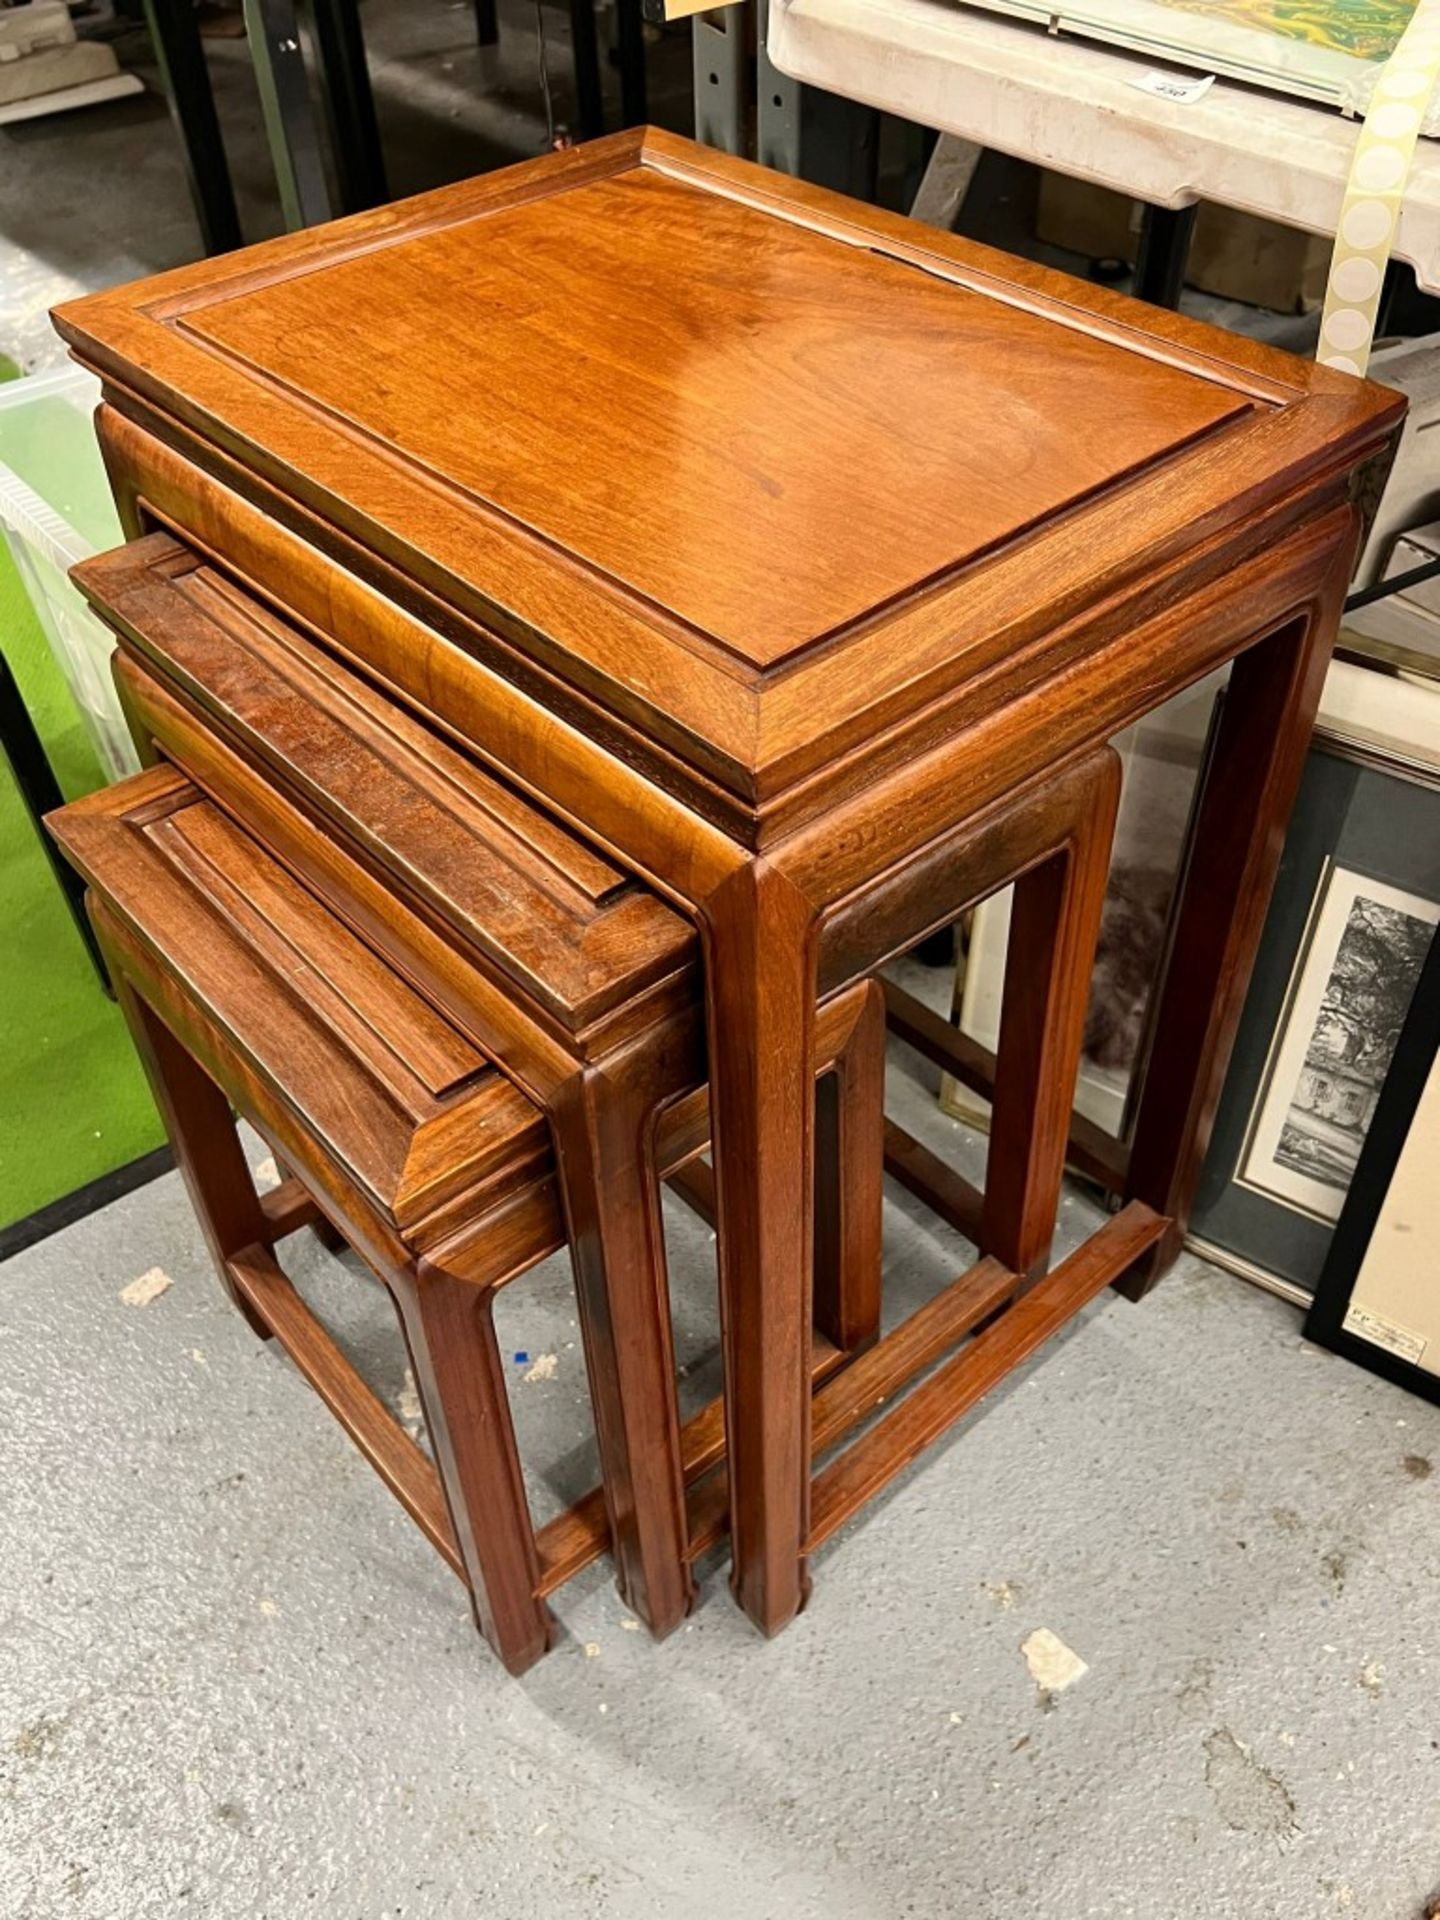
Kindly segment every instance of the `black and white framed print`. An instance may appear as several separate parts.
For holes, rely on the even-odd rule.
[[[1440,941],[1435,941],[1422,971],[1334,1233],[1305,1326],[1307,1337],[1432,1400],[1440,1402]]]
[[[1331,859],[1326,859],[1292,977],[1287,1004],[1258,1090],[1234,1180],[1329,1225],[1338,1220],[1440,912],[1433,901]]]
[[[1191,1245],[1222,1265],[1301,1297],[1313,1294],[1391,1066],[1410,1004],[1440,919],[1440,774],[1337,734],[1317,731],[1306,767],[1192,1217]]]

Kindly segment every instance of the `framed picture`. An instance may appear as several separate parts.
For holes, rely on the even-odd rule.
[[[1435,903],[1326,858],[1277,1033],[1233,1178],[1251,1191],[1269,1195],[1322,1222],[1333,1224],[1339,1217],[1440,912]]]
[[[1291,0],[970,0],[970,4],[1040,22],[1052,33],[1068,33],[1288,93],[1333,104],[1351,113],[1364,110],[1379,66],[1393,52],[1415,9],[1412,0],[1310,0],[1304,5]],[[1429,135],[1437,130],[1433,113],[1426,113],[1421,130]]]
[[[1398,1048],[1400,1035],[1440,918],[1440,769],[1376,726],[1338,733],[1332,723],[1315,733],[1192,1214],[1190,1244],[1210,1259],[1299,1299],[1314,1293]],[[1381,682],[1419,705],[1416,721],[1426,721],[1437,695],[1424,688]]]
[[[1440,1275],[1435,1252],[1440,1239],[1440,943],[1435,941],[1424,966],[1334,1232],[1305,1327],[1306,1337],[1433,1401],[1440,1402]]]

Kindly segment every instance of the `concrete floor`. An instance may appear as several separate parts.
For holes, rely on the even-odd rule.
[[[558,1596],[564,1641],[521,1683],[507,1678],[472,1632],[459,1588],[281,1355],[257,1343],[222,1299],[174,1175],[0,1266],[0,1638],[0,1911],[10,1920],[354,1918],[711,1915],[713,1920],[1259,1919],[1417,1920],[1439,1885],[1435,1488],[1440,1411],[1302,1343],[1294,1310],[1190,1259],[1139,1309],[1108,1295],[819,1557],[811,1609],[774,1644],[758,1639],[729,1602],[717,1556],[691,1623],[663,1646],[634,1629],[600,1566]],[[589,1483],[595,1468],[568,1276],[559,1260],[509,1290],[501,1323],[534,1499],[542,1515]],[[304,1236],[292,1265],[378,1388],[412,1413],[384,1296]],[[678,1208],[672,1222],[679,1340],[691,1399],[714,1390],[713,1263],[709,1235]],[[966,1251],[898,1194],[889,1209],[892,1314],[952,1274]],[[896,1058],[891,1111],[977,1172],[984,1146],[941,1117],[914,1058]],[[1042,1626],[1089,1664],[1063,1693],[1040,1692],[1019,1649]],[[145,1308],[123,1304],[120,1289],[158,1265],[174,1285]],[[1067,1240],[1097,1217],[1072,1196]]]

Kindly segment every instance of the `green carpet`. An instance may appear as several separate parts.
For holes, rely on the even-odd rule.
[[[35,836],[7,765],[0,755],[0,1074],[0,1230],[161,1144],[161,1129],[120,1015],[101,987]],[[66,797],[75,797],[104,783],[101,770],[6,548],[0,543],[0,640]],[[70,493],[91,491],[99,466],[80,472],[70,434],[56,435],[54,420],[44,431],[44,456],[69,461],[60,483],[68,506]],[[40,482],[15,462],[32,486]]]

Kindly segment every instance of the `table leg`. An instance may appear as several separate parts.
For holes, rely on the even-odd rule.
[[[299,32],[296,0],[244,0],[244,16],[266,134],[286,228],[291,231],[330,220],[332,212]]]
[[[1178,309],[1184,282],[1185,271],[1198,210],[1198,203],[1177,210],[1148,204],[1144,209],[1132,291],[1139,299],[1170,309]]]
[[[192,0],[145,0],[145,15],[175,128],[180,137],[190,189],[207,254],[216,254],[237,248],[242,241],[239,219]]]
[[[655,1101],[645,1081],[627,1088],[623,1060],[610,1071],[590,1068],[560,1089],[551,1109],[604,1482],[622,1596],[658,1637],[672,1631],[689,1612],[695,1592],[688,1562],[688,1535],[659,1176],[655,1158]]]
[[[627,128],[644,125],[648,117],[646,55],[641,0],[617,0],[617,48],[621,93],[621,126]]]
[[[732,1586],[738,1601],[763,1633],[776,1634],[800,1610],[809,1588],[802,1547],[808,1529],[816,914],[812,905],[778,869],[757,859],[731,875],[703,905],[715,1166],[719,1209],[719,1264],[731,1502]]]
[[[1328,602],[1240,655],[1232,670],[1206,775],[1154,1021],[1150,1054],[1137,1109],[1125,1197],[1143,1201],[1172,1222],[1164,1239],[1122,1288],[1135,1299],[1149,1290],[1174,1260],[1181,1243],[1303,767],[1328,661],[1343,582],[1338,578]]]
[[[859,991],[855,1023],[831,1074],[821,1076],[816,1089],[813,1316],[815,1326],[841,1351],[852,1356],[874,1344],[880,1334],[883,1251],[884,1101],[886,1026],[884,994],[874,980]]]
[[[1047,1265],[1056,1222],[1088,999],[1105,895],[1120,782],[1119,758],[1109,750],[1096,761],[1088,802],[1070,844],[1016,882],[1006,968],[979,1249],[1014,1272],[1034,1279]]]
[[[570,13],[577,129],[580,140],[596,138],[604,133],[604,111],[598,35],[594,0],[570,0]]]
[[[510,1673],[524,1673],[552,1645],[556,1626],[539,1592],[538,1558],[492,1316],[491,1290],[462,1281],[422,1260],[418,1271],[394,1274],[390,1287],[401,1321],[446,1503],[467,1572],[476,1623]]]
[[[113,952],[108,954],[117,998],[128,1025],[222,1285],[249,1324],[262,1339],[270,1337],[270,1330],[236,1285],[228,1264],[231,1258],[250,1246],[271,1246],[272,1235],[241,1146],[228,1100],[162,1021],[135,992],[114,962]]]
[[[348,213],[380,205],[390,198],[357,0],[310,0],[343,210]]]

